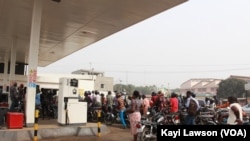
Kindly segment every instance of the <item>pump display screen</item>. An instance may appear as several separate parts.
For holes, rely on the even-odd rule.
[[[74,87],[78,87],[78,80],[76,79],[71,79],[70,82],[70,86]]]

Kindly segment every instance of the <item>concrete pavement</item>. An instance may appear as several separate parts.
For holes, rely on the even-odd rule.
[[[54,138],[58,137],[71,136],[85,136],[90,135],[97,136],[98,131],[98,127],[97,123],[88,123],[85,125],[78,126],[76,125],[66,125],[62,126],[58,124],[56,119],[44,120],[39,119],[38,124],[38,131],[37,135],[38,139]],[[0,140],[3,141],[32,141],[34,137],[34,128],[32,127],[24,127],[21,129],[9,129],[5,128],[0,130]],[[101,124],[100,128],[101,130],[101,134],[107,134],[110,132],[109,128],[105,125]]]

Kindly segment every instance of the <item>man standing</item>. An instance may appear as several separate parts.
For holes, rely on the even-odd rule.
[[[18,93],[17,86],[17,82],[13,82],[11,87],[10,88],[10,97],[11,101],[10,112],[13,112],[14,111],[16,106],[18,106]]]
[[[186,99],[187,97],[185,105],[187,107],[187,111],[188,115],[186,116],[185,123],[187,125],[195,125],[195,119],[197,115],[198,109],[199,111],[199,104],[197,100],[192,96],[194,95],[191,91],[187,91],[186,94]]]
[[[97,107],[101,107],[101,99],[100,92],[96,90],[95,93],[95,106]]]
[[[112,96],[112,92],[110,91],[108,91],[108,95],[106,97],[107,110],[110,112],[112,109],[114,97]]]
[[[43,119],[46,117],[44,116],[48,116],[48,105],[50,104],[49,101],[49,95],[47,90],[43,88],[41,88],[40,99],[42,110],[41,114]]]
[[[232,125],[242,124],[243,123],[242,108],[240,104],[238,102],[237,98],[233,96],[229,96],[228,99],[229,105],[230,103],[229,109],[229,113],[227,121],[227,124]]]

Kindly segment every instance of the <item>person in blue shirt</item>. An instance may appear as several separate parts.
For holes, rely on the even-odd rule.
[[[35,102],[35,106],[36,108],[41,105],[40,95],[41,95],[40,91],[37,87],[36,91]]]

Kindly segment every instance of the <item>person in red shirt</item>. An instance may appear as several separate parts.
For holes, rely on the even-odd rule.
[[[154,92],[152,92],[151,97],[152,104],[151,107],[156,106],[156,105],[158,98],[157,94]]]
[[[171,96],[170,101],[169,99],[170,105],[170,111],[171,113],[175,113],[178,112],[179,108],[178,110],[178,103],[177,94],[176,93],[172,93]]]

